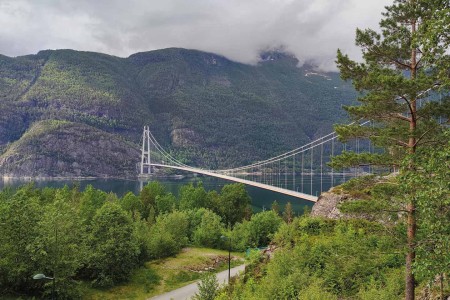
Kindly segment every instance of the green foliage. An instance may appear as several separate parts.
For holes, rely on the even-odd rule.
[[[246,220],[245,220],[241,223],[236,223],[233,229],[230,233],[230,237],[232,242],[231,245],[232,250],[237,251],[244,251],[250,247],[251,238],[250,233],[250,222]]]
[[[286,223],[290,224],[292,221],[294,217],[294,212],[292,206],[290,202],[288,202],[285,206],[283,213],[283,218]]]
[[[448,1],[420,0],[394,0],[392,5],[386,7],[380,25],[380,33],[370,29],[356,31],[356,45],[362,49],[363,63],[355,62],[338,50],[337,63],[342,79],[351,80],[355,88],[361,95],[358,100],[361,105],[344,107],[355,122],[352,126],[340,125],[334,127],[341,140],[360,138],[369,138],[374,146],[384,150],[384,155],[360,154],[351,154],[347,153],[333,160],[333,165],[358,165],[369,164],[398,166],[404,158],[424,148],[432,148],[448,142],[440,137],[447,127],[441,125],[440,119],[449,120],[450,78],[448,71],[450,56],[448,51],[450,27],[444,24],[448,21],[449,6]],[[414,299],[416,281],[412,266],[416,256],[416,217],[420,217],[421,211],[417,210],[418,187],[400,179],[400,186],[385,198],[388,208],[382,211],[406,211],[405,218],[401,219],[407,226],[405,247],[407,245],[405,287],[405,299]],[[414,160],[410,159],[400,173],[417,171]],[[371,120],[371,126],[359,126],[360,120]],[[435,101],[435,92],[444,96],[443,101]],[[407,189],[401,187],[408,184]]]
[[[404,289],[403,284],[404,271],[397,269],[395,269],[388,272],[378,281],[373,278],[371,278],[369,283],[365,287],[361,288],[357,295],[359,299],[366,300],[389,300],[398,299]]]
[[[179,194],[180,199],[179,206],[181,210],[197,209],[203,207],[209,207],[208,194],[205,190],[201,182],[199,182],[195,187],[194,184],[185,185],[180,188]]]
[[[279,215],[280,213],[280,207],[277,201],[276,200],[271,204],[271,208],[275,213]]]
[[[173,255],[179,252],[181,248],[187,245],[188,241],[189,222],[187,213],[182,211],[175,211],[171,213],[161,215],[156,218],[156,223],[151,227],[148,245],[148,250],[151,258],[159,258]]]
[[[241,223],[236,223],[230,234],[232,242],[231,245],[232,249],[239,251],[243,251],[250,247],[259,247],[268,245],[273,235],[278,229],[283,222],[282,218],[273,211],[271,209],[270,211],[266,211],[253,215],[250,221],[245,220]]]
[[[225,229],[220,217],[209,209],[201,208],[196,210],[180,211],[174,209],[177,199],[171,194],[167,194],[161,184],[150,184],[143,193],[137,196],[130,192],[120,199],[113,193],[108,194],[89,186],[80,193],[78,184],[72,187],[35,189],[31,183],[18,189],[6,188],[0,191],[0,293],[8,295],[20,294],[39,297],[50,297],[52,286],[51,282],[32,280],[33,274],[41,273],[56,278],[57,294],[60,299],[69,299],[80,298],[85,289],[80,289],[80,280],[87,281],[98,287],[109,287],[123,284],[131,278],[133,282],[137,281],[134,271],[150,259],[171,256],[179,253],[182,248],[188,245],[223,247],[223,242],[220,238]],[[148,291],[159,278],[149,271],[146,273],[138,272]],[[181,272],[172,279],[174,284],[198,278],[198,273]],[[150,205],[148,221],[141,217],[142,204],[141,199],[151,204],[153,200],[158,212]]]
[[[13,194],[7,193],[2,196],[2,201],[0,204],[0,263],[0,287],[4,290],[21,290],[28,291],[36,287],[36,282],[33,282],[31,275],[41,267],[38,262],[34,260],[34,254],[30,246],[34,244],[35,240],[40,230],[38,225],[43,213],[43,208],[40,204],[38,193],[35,191],[32,185],[22,187]]]
[[[155,200],[155,202],[156,210],[158,214],[162,214],[169,213],[173,211],[177,208],[177,201],[175,196],[171,193],[168,193],[164,195],[158,195]]]
[[[146,246],[148,250],[149,255],[147,256],[150,258],[157,259],[175,255],[180,251],[179,245],[173,236],[166,234],[166,232],[162,230],[160,231],[152,230],[149,239],[148,243]]]
[[[345,193],[351,193],[355,190],[362,191],[372,188],[378,181],[376,176],[374,175],[366,175],[368,176],[355,177],[344,183],[339,186]]]
[[[137,241],[133,231],[132,220],[118,204],[113,202],[106,202],[96,213],[93,219],[92,229],[88,236],[88,244],[91,251],[89,258],[88,267],[91,272],[91,276],[94,280],[94,284],[100,286],[110,286],[127,279],[132,270],[136,267],[138,263],[139,249]]]
[[[272,238],[272,235],[277,231],[283,220],[275,211],[269,210],[271,211],[266,211],[253,215],[249,223],[249,234],[250,238],[249,245],[253,247],[262,246],[268,245]]]
[[[33,260],[37,261],[41,266],[37,273],[43,273],[56,278],[56,282],[58,298],[65,299],[70,299],[79,297],[79,291],[77,291],[77,284],[73,279],[80,268],[87,262],[85,259],[87,251],[84,228],[80,228],[81,221],[79,216],[75,207],[68,202],[69,198],[65,196],[62,189],[56,191],[53,203],[47,205],[41,219],[37,225],[39,229],[39,233],[33,244],[29,245],[33,253]],[[51,294],[50,286],[46,285],[47,290],[45,294]]]
[[[95,189],[92,185],[88,185],[82,194],[81,201],[80,213],[85,224],[90,225],[95,214],[98,209],[105,203],[107,195],[106,193],[100,190]]]
[[[133,219],[134,220],[136,220],[137,216],[137,214],[143,210],[142,205],[142,203],[138,197],[131,192],[126,193],[122,199],[121,198],[120,204],[124,210],[130,212]]]
[[[392,156],[384,153],[383,154],[375,153],[369,153],[365,152],[361,153],[357,153],[348,151],[343,151],[340,155],[335,157],[328,165],[335,169],[342,169],[350,167],[357,166],[372,165],[380,167],[389,167],[397,165],[397,163]]]
[[[217,294],[219,286],[216,276],[214,273],[207,273],[197,285],[199,290],[192,299],[199,300],[214,300]]]
[[[49,296],[52,288],[51,284],[31,279],[34,274],[43,273],[48,276],[56,278],[57,294],[60,299],[71,299],[79,297],[78,285],[74,278],[75,274],[85,263],[86,252],[84,227],[80,226],[81,222],[78,211],[79,195],[75,187],[72,191],[66,187],[58,190],[49,189],[37,190],[31,185],[21,187],[15,191],[6,189],[0,192],[0,243],[0,252],[2,259],[0,259],[0,291],[5,294],[18,292],[29,294],[41,294]]]
[[[240,222],[245,218],[249,217],[251,213],[251,199],[246,190],[244,184],[230,184],[223,187],[217,200],[219,202],[213,207],[223,219],[226,224],[233,226],[236,222]]]
[[[447,131],[443,138],[447,139],[447,144],[441,147],[437,147],[431,151],[430,149],[417,152],[405,161],[406,166],[412,159],[416,167],[414,171],[409,170],[403,173],[399,180],[403,191],[409,191],[414,190],[417,202],[418,216],[418,227],[416,272],[427,280],[431,282],[435,279],[436,275],[448,272],[450,265],[450,229],[447,222],[450,218],[450,141],[450,130]]]
[[[196,228],[193,233],[193,241],[195,245],[203,246],[213,248],[219,248],[222,243],[221,240],[222,233],[225,228],[222,222],[220,217],[213,212],[209,210],[205,210],[202,216],[200,224]]]
[[[149,223],[144,220],[137,218],[139,219],[133,220],[134,230],[136,238],[137,243],[139,248],[139,261],[140,263],[144,263],[149,259],[150,259],[151,254],[149,252],[149,244],[151,240],[151,236],[149,234],[151,226]]]
[[[338,298],[337,296],[329,292],[325,289],[324,290],[323,284],[320,280],[316,279],[313,279],[311,283],[304,289],[301,290],[298,297],[299,300],[323,300],[321,299],[337,300]]]
[[[338,49],[337,64],[343,79],[352,80],[353,86],[362,93],[358,99],[361,105],[344,107],[354,120],[372,120],[374,125],[361,127],[357,123],[351,126],[343,125],[335,126],[340,138],[345,141],[349,139],[361,137],[370,139],[375,146],[386,150],[384,154],[361,154],[347,153],[333,161],[337,165],[359,165],[367,163],[377,165],[399,165],[404,156],[419,147],[428,147],[439,141],[435,136],[443,130],[436,121],[438,116],[449,116],[445,108],[448,104],[449,76],[442,69],[450,59],[446,50],[445,33],[431,37],[436,27],[435,14],[449,9],[445,1],[404,1],[396,0],[392,5],[387,6],[380,23],[381,34],[369,29],[356,31],[356,43],[362,50],[364,62],[360,63],[353,61]],[[432,99],[433,89],[446,96],[443,102],[431,101],[424,106],[419,101]],[[448,26],[442,26],[442,30],[448,30]]]
[[[240,282],[234,290],[232,299],[246,299],[243,295],[254,295],[247,299],[364,299],[374,292],[374,286],[387,289],[378,293],[384,299],[398,299],[402,294],[402,286],[399,282],[399,273],[402,273],[402,253],[399,248],[397,237],[387,234],[379,224],[361,220],[335,221],[306,217],[295,218],[291,224],[282,224],[273,241],[281,246],[269,262],[260,264],[265,271],[263,276],[246,277],[246,283]]]
[[[143,219],[149,220],[151,209],[154,212],[153,217],[157,216],[156,215],[156,198],[159,197],[165,196],[166,192],[164,186],[160,182],[156,181],[151,181],[140,191],[139,198],[141,202],[141,215]]]

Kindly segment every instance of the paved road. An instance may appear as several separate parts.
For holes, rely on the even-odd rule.
[[[197,293],[198,289],[197,282],[195,282],[186,286],[158,296],[153,297],[147,300],[188,300]],[[228,269],[217,274],[216,276],[219,283],[220,284],[228,283]],[[231,269],[231,276],[233,276],[240,272],[244,270],[245,266],[246,265],[242,265]]]

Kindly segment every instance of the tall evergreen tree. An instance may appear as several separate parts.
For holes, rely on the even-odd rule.
[[[373,121],[373,126],[363,127],[356,123],[350,126],[342,125],[336,126],[336,130],[343,141],[355,138],[369,138],[374,145],[385,149],[385,154],[345,153],[332,162],[334,167],[345,167],[361,164],[387,164],[395,166],[408,154],[414,154],[419,147],[426,147],[441,142],[439,137],[442,130],[437,118],[439,113],[447,120],[449,103],[448,98],[444,97],[441,102],[425,100],[433,97],[438,92],[447,96],[450,84],[449,75],[449,26],[445,22],[449,14],[449,0],[395,0],[391,6],[387,6],[380,23],[381,33],[369,29],[356,31],[356,45],[362,48],[363,63],[355,62],[338,50],[337,63],[343,79],[352,80],[355,87],[362,94],[358,99],[361,105],[344,107],[355,122],[362,119]],[[414,194],[406,196],[407,236],[406,277],[405,295],[406,299],[414,299],[415,280],[412,268],[415,259],[416,217],[416,198]],[[406,166],[409,171],[415,168],[413,161]]]

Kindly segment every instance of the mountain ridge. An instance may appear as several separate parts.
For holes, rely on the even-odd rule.
[[[275,52],[266,54],[257,65],[247,65],[235,62],[217,54],[179,48],[170,48],[137,53],[124,58],[93,52],[69,50],[43,50],[34,55],[27,55],[14,58],[0,55],[0,174],[14,176],[23,162],[4,158],[7,148],[19,140],[34,124],[45,120],[64,121],[88,126],[106,134],[117,135],[134,145],[138,145],[143,125],[148,125],[160,143],[179,159],[192,165],[209,168],[228,167],[263,159],[303,144],[316,137],[331,130],[331,125],[345,118],[340,105],[349,104],[356,95],[350,86],[340,80],[337,73],[312,74],[313,67],[305,65],[298,68],[298,59],[288,54]],[[36,174],[58,176],[47,167],[37,165]],[[89,170],[73,172],[82,175],[88,172],[92,176],[109,176],[101,172],[91,174]],[[130,173],[129,168],[118,167],[127,177]],[[37,144],[45,142],[37,139],[33,142]],[[79,141],[81,149],[86,145]]]

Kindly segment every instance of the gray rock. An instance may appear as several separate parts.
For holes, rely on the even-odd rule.
[[[119,136],[82,124],[63,121],[43,121],[36,123],[16,142],[10,145],[6,151],[0,157],[0,175],[11,177],[133,177],[137,174],[136,166],[139,160],[140,154],[138,146],[128,142]]]
[[[330,192],[323,192],[319,197],[317,201],[312,208],[311,212],[311,216],[318,217],[322,217],[332,219],[338,219],[344,217],[344,214],[339,211],[338,206],[343,202],[350,200],[349,195],[342,194],[337,194]]]

